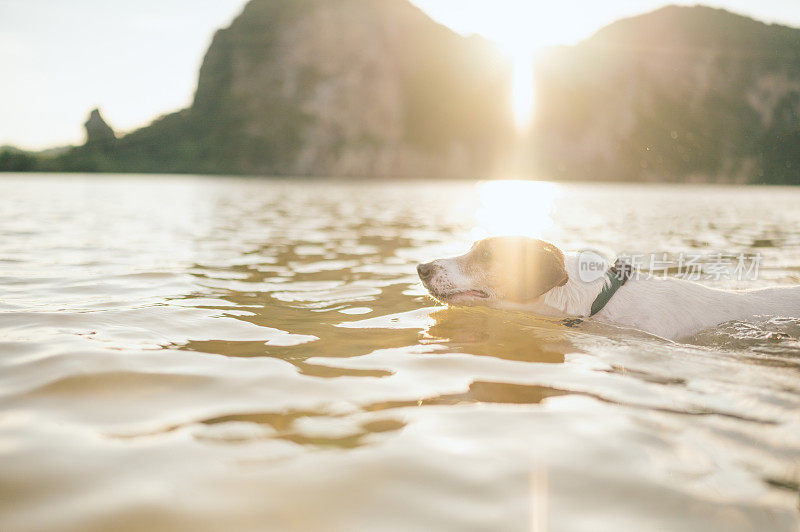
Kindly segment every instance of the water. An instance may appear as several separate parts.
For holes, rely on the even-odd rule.
[[[754,324],[730,323],[702,333],[682,344],[593,323],[575,330],[526,315],[479,309],[444,309],[427,299],[413,272],[416,262],[463,251],[472,239],[491,233],[520,231],[552,240],[563,247],[676,254],[709,250],[762,257],[758,281],[706,280],[709,284],[738,288],[800,283],[800,189],[523,183],[364,183],[163,177],[8,176],[0,181],[0,517],[3,530],[249,529],[388,530],[797,530],[800,462],[800,322],[769,316]]]

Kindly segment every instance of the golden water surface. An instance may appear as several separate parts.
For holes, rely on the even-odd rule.
[[[607,185],[557,185],[545,183],[376,183],[143,176],[11,176],[0,179],[0,529],[7,530],[674,530],[678,531],[797,530],[800,448],[800,321],[778,318],[722,325],[681,344],[594,323],[572,328],[526,315],[479,309],[442,308],[426,297],[415,275],[416,262],[462,252],[472,240],[491,234],[520,233],[546,238],[567,249],[584,248],[669,253],[713,250],[762,256],[758,281],[708,280],[713,285],[740,288],[800,283],[800,189]]]

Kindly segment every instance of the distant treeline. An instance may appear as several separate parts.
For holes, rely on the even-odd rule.
[[[7,172],[19,172],[38,171],[41,166],[40,158],[33,154],[9,148],[2,148],[0,151],[0,171]]]

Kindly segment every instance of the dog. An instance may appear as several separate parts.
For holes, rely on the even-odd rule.
[[[482,306],[526,312],[546,317],[572,320],[590,318],[621,326],[634,328],[670,340],[686,339],[702,330],[733,320],[747,321],[758,316],[773,315],[788,317],[800,317],[800,286],[767,288],[741,291],[720,290],[682,279],[647,276],[632,276],[630,270],[615,265],[597,256],[607,274],[585,281],[581,280],[579,253],[564,253],[553,244],[527,237],[493,237],[476,242],[466,254],[452,258],[439,259],[418,265],[417,270],[422,283],[435,300],[449,305]]]

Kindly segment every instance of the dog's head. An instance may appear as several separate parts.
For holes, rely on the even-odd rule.
[[[453,258],[439,259],[418,266],[417,271],[424,285],[433,297],[441,302],[460,305],[477,305],[496,306],[506,302],[524,304],[533,302],[555,287],[565,285],[569,278],[565,266],[564,255],[556,246],[540,240],[524,237],[493,237],[476,242],[466,254]]]

